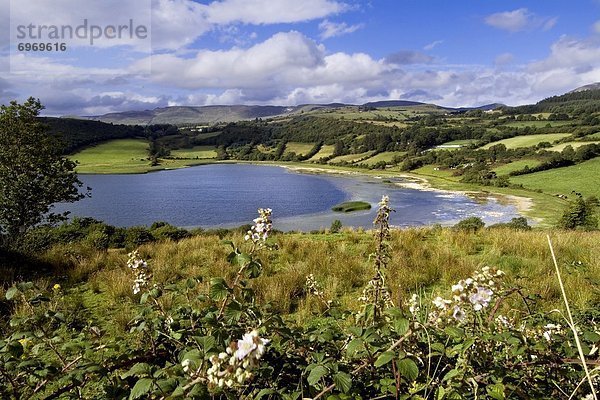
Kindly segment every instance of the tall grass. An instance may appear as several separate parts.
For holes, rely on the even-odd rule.
[[[505,271],[511,284],[522,285],[524,292],[540,296],[539,306],[545,310],[557,308],[561,303],[561,292],[552,270],[548,268],[552,261],[544,233],[539,231],[520,232],[508,229],[483,230],[475,233],[463,232],[450,229],[428,227],[391,231],[391,259],[387,272],[387,283],[394,301],[401,305],[412,293],[423,292],[432,296],[484,265],[495,266]],[[300,323],[310,317],[314,304],[307,300],[304,286],[307,275],[313,274],[323,289],[326,301],[335,299],[350,308],[358,308],[357,299],[366,283],[373,277],[369,255],[375,250],[371,232],[345,230],[338,234],[281,234],[273,236],[280,250],[267,252],[261,256],[265,267],[264,274],[253,283],[259,301],[271,303],[279,313],[294,315]],[[97,251],[82,247],[68,248],[59,246],[48,252],[43,258],[55,267],[57,276],[66,276],[70,282],[86,282],[91,296],[102,296],[101,309],[105,305],[125,320],[131,291],[131,273],[126,267],[127,256],[125,250]],[[237,272],[224,260],[229,250],[217,236],[197,236],[177,242],[168,241],[145,245],[140,248],[141,257],[149,260],[155,282],[162,283],[172,282],[191,277],[199,279],[221,276],[232,278]],[[600,293],[595,282],[600,281],[600,252],[596,249],[600,239],[600,232],[557,232],[553,233],[555,247],[561,255],[566,273],[564,277],[565,290],[574,309],[584,309],[600,303]],[[240,233],[231,238],[238,243],[244,240]]]

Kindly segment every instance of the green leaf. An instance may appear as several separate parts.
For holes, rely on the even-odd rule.
[[[327,368],[321,365],[317,365],[311,370],[309,375],[307,379],[308,382],[311,386],[315,386],[320,380],[323,376],[325,376],[328,372]]]
[[[345,393],[349,392],[352,386],[352,380],[350,375],[344,372],[338,372],[335,376],[334,374],[333,380],[337,388],[344,393]]]
[[[397,319],[394,323],[394,327],[397,333],[402,336],[405,335],[409,328],[409,322],[407,319],[401,318],[403,319]]]
[[[227,319],[231,321],[239,321],[242,315],[242,305],[236,301],[231,301],[231,303],[227,304],[227,305],[224,311],[224,314]]]
[[[351,340],[348,344],[346,350],[348,356],[351,357],[355,356],[358,352],[364,349],[364,343],[362,339],[358,338]]]
[[[444,388],[440,386],[437,391],[436,398],[436,400],[442,400],[444,397],[446,393],[445,389]]]
[[[583,338],[587,341],[595,343],[600,341],[600,335],[592,331],[585,331],[583,335]]]
[[[504,390],[505,389],[504,385],[500,383],[497,383],[492,385],[488,385],[486,388],[487,394],[492,398],[496,400],[503,400],[505,399]]]
[[[418,377],[419,371],[418,367],[412,359],[408,358],[403,359],[398,361],[398,365],[397,363],[399,373],[409,382],[414,381]]]
[[[150,365],[146,363],[137,363],[132,367],[125,373],[121,375],[121,378],[124,379],[131,376],[140,377],[148,376],[152,373]]]
[[[140,398],[146,395],[151,391],[153,384],[153,380],[149,378],[143,378],[138,380],[135,385],[131,391],[129,398],[131,400]]]
[[[446,373],[442,380],[444,382],[450,380],[455,377],[461,374],[460,373],[457,369],[453,369]]]
[[[374,366],[378,368],[386,364],[392,360],[395,356],[395,353],[391,351],[387,351],[381,354],[380,354],[376,361],[375,360]]]
[[[209,351],[215,347],[216,340],[215,337],[211,336],[206,336],[202,337],[196,337],[195,339],[199,346],[200,345],[202,349],[205,353]]]
[[[448,335],[454,338],[459,339],[463,337],[464,337],[464,330],[456,327],[450,326],[449,326],[444,329],[444,330]]]
[[[220,277],[212,278],[211,280],[209,292],[211,299],[218,301],[226,298],[230,290],[230,289],[224,279]]]
[[[240,253],[235,255],[235,257],[233,257],[232,264],[236,265],[241,267],[242,266],[246,265],[251,262],[252,259],[251,256],[246,253]]]
[[[275,390],[271,389],[262,389],[254,398],[254,400],[259,400],[263,397],[268,395],[272,395],[277,393]]]
[[[15,287],[10,287],[6,292],[5,296],[6,300],[12,300],[19,292],[19,290]]]

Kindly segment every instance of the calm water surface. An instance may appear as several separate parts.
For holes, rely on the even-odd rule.
[[[135,175],[80,175],[84,185],[92,187],[92,196],[76,203],[56,206],[58,210],[70,210],[73,216],[89,216],[117,226],[149,225],[156,221],[165,221],[181,227],[231,227],[249,223],[256,217],[256,210],[261,207],[273,208],[273,218],[276,228],[284,230],[311,230],[329,226],[334,219],[340,219],[344,226],[371,227],[377,205],[383,194],[387,194],[396,210],[391,219],[392,225],[405,226],[439,223],[447,225],[469,216],[479,216],[488,224],[509,220],[518,215],[514,206],[501,204],[495,199],[478,200],[459,194],[401,188],[374,178],[303,174],[272,166],[221,164]],[[330,207],[347,200],[363,200],[372,203],[373,210],[347,214],[333,213]]]

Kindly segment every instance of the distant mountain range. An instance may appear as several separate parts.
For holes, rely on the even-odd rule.
[[[135,125],[168,124],[182,125],[187,124],[205,124],[226,123],[244,120],[292,115],[324,109],[351,107],[364,107],[375,108],[429,106],[450,111],[465,111],[475,109],[487,110],[499,107],[501,104],[493,104],[469,108],[455,108],[443,107],[432,104],[412,101],[398,100],[389,100],[387,101],[371,102],[361,105],[337,103],[325,104],[307,104],[295,106],[279,106],[237,105],[189,106],[178,106],[159,108],[153,110],[117,112],[96,116],[68,117],[116,124]]]
[[[453,112],[460,112],[472,110],[490,110],[506,106],[499,103],[495,103],[474,107],[449,108],[422,102],[399,100],[388,100],[384,101],[371,102],[360,105],[338,103],[324,104],[307,104],[295,106],[225,105],[199,106],[178,106],[159,108],[153,110],[117,112],[96,116],[75,117],[77,118],[116,124],[135,125],[168,124],[180,125],[189,124],[207,124],[224,123],[261,118],[277,117],[330,108],[357,107],[381,108],[392,107],[405,107],[428,106]],[[568,94],[600,89],[600,81],[577,88],[567,93]]]

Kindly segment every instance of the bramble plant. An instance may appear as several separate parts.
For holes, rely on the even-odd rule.
[[[306,275],[302,296],[315,297],[326,307],[315,308],[313,318],[300,327],[259,300],[254,291],[255,280],[264,272],[263,258],[277,249],[272,233],[271,210],[262,208],[242,243],[222,242],[231,249],[227,256],[230,267],[222,277],[198,277],[161,284],[152,281],[152,260],[142,250],[131,253],[127,266],[133,273],[127,297],[138,315],[128,323],[128,334],[118,334],[74,308],[67,295],[74,296],[78,289],[49,284],[44,287],[22,282],[8,289],[5,296],[11,307],[11,320],[0,341],[0,398],[33,398],[266,399],[364,399],[559,398],[596,399],[600,372],[598,353],[600,330],[591,314],[580,315],[576,325],[569,311],[566,319],[561,312],[533,313],[533,301],[500,270],[485,266],[456,282],[447,293],[414,294],[394,304],[395,289],[386,285],[386,276],[393,267],[389,245],[389,201],[383,197],[375,223],[374,276],[363,292],[359,310],[327,300],[318,276]]]

